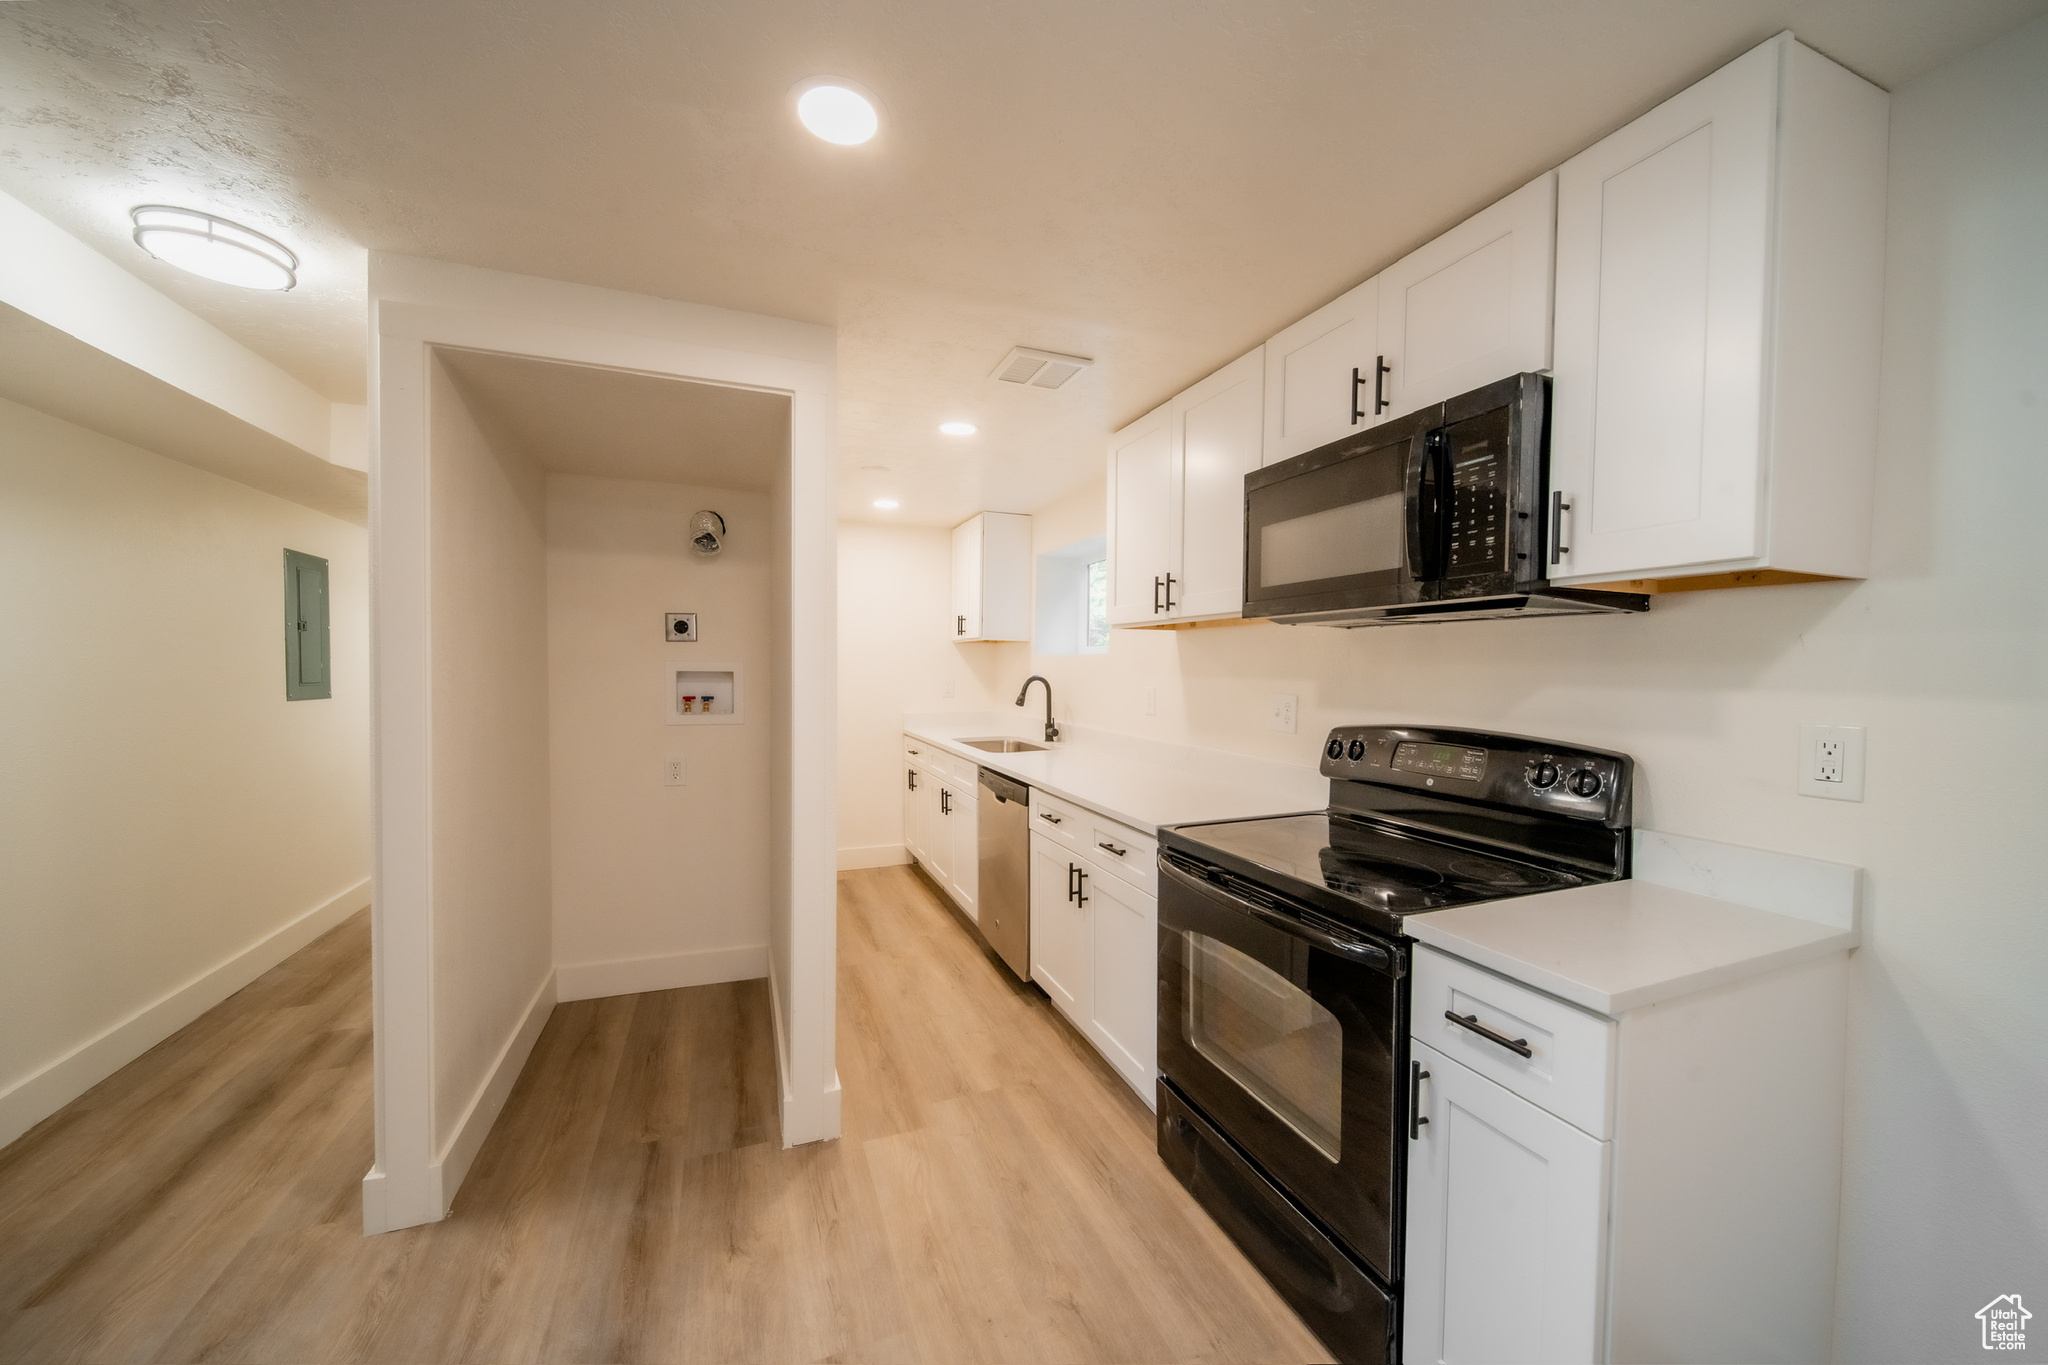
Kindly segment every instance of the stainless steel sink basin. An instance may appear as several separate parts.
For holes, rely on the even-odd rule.
[[[978,738],[959,741],[968,747],[991,753],[1013,753],[1045,750],[1048,746],[1012,738]]]

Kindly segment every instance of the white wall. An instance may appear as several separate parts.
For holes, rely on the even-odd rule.
[[[1004,646],[951,641],[951,533],[943,529],[840,523],[838,544],[839,866],[844,869],[907,863],[902,825],[901,721],[904,713],[989,710],[1007,680],[1013,690],[1026,674],[1003,674]]]
[[[550,902],[548,644],[545,474],[507,439],[487,436],[439,359],[433,360],[429,403],[433,537],[433,1013],[433,1127],[436,1150],[465,1169],[489,1120],[464,1133],[472,1112],[499,1074],[500,1057],[550,983],[553,962]]]
[[[547,480],[549,694],[552,765],[554,951],[562,1000],[765,976],[769,893],[770,541],[766,495],[671,484],[553,474]],[[743,671],[742,724],[666,725],[664,666],[700,663],[738,665]],[[722,553],[707,559],[688,545],[689,517],[705,507],[722,513],[729,531]],[[700,641],[670,644],[662,635],[667,611],[695,611]],[[666,759],[684,758],[687,786],[664,786]]]
[[[0,1143],[11,1139],[368,901],[369,819],[366,536],[361,528],[3,400],[0,407],[0,770]],[[283,550],[290,547],[330,561],[332,699],[285,701]]]
[[[1884,388],[1873,573],[1867,582],[1668,595],[1645,617],[1486,622],[1354,631],[1252,624],[1187,631],[1116,630],[1106,656],[1036,656],[1006,645],[1002,677],[1040,671],[1054,679],[1064,717],[1090,726],[1308,764],[1332,724],[1410,720],[1526,732],[1628,751],[1640,761],[1637,821],[1648,827],[1853,863],[1866,868],[1866,946],[1856,956],[1836,1347],[1842,1360],[1928,1361],[1979,1357],[1976,1309],[2001,1292],[2048,1305],[2048,897],[2038,867],[2048,816],[2047,596],[2041,590],[2048,467],[2048,21],[2041,21],[1896,93],[1893,106]],[[1868,799],[1857,805],[1796,796],[1793,775],[1798,725],[1815,721],[1868,726]],[[1101,485],[1034,513],[1039,554],[1103,529]],[[1265,698],[1279,692],[1300,697],[1298,734],[1267,730]],[[841,796],[849,809],[894,798],[879,779]]]

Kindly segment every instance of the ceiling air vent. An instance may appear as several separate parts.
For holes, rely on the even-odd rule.
[[[1050,390],[1059,389],[1092,364],[1092,359],[1015,346],[996,369],[991,377],[1002,382]]]

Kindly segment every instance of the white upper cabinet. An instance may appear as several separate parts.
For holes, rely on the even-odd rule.
[[[953,638],[958,641],[1020,641],[1030,639],[1030,593],[1031,559],[1029,516],[985,511],[953,530]]]
[[[1261,464],[1265,370],[1262,351],[1256,350],[1227,365],[1111,438],[1109,457],[1108,619],[1112,625],[1154,625],[1240,615],[1242,605],[1243,539],[1243,476]]]
[[[1519,373],[1550,369],[1556,177],[1547,173],[1387,268],[1378,278],[1377,364],[1382,366],[1373,397],[1387,406],[1366,421],[1386,420]]]
[[[1175,485],[1169,405],[1163,405],[1111,437],[1108,476],[1108,620],[1112,626],[1155,621],[1162,610],[1165,576],[1174,544],[1169,525]]]
[[[1182,619],[1240,615],[1243,603],[1244,475],[1260,466],[1263,437],[1263,352],[1254,351],[1236,360],[1170,402],[1178,519],[1169,517],[1169,533],[1177,539],[1177,578],[1162,618]]]
[[[1785,34],[1767,42],[1569,161],[1558,171],[1552,458],[1553,581],[1567,584],[1744,573],[1748,582],[1866,574],[1877,410],[1888,96]]]
[[[1264,345],[1265,431],[1262,463],[1270,463],[1323,445],[1387,417],[1383,392],[1379,411],[1375,413],[1375,392],[1380,279],[1373,277],[1274,336]]]

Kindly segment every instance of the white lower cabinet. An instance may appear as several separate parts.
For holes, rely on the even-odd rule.
[[[975,767],[924,742],[906,738],[904,750],[904,838],[906,849],[971,920],[978,917],[977,898],[979,849],[977,817],[978,801]]]
[[[1076,860],[1059,842],[1035,832],[1032,837],[1030,886],[1032,978],[1045,990],[1054,1003],[1076,1026],[1084,1028],[1089,990],[1090,957],[1086,911],[1074,895]]]
[[[1064,834],[1079,814],[1064,806],[1047,810],[1062,820],[1052,835],[1033,830],[1031,864],[1032,976],[1058,1008],[1150,1106],[1156,1099],[1157,901],[1132,869],[1113,863],[1114,852],[1082,853]],[[1125,851],[1125,857],[1153,857],[1152,839],[1096,817],[1089,821],[1088,834]]]
[[[1585,1362],[1601,1358],[1601,1295],[1609,1145],[1421,1043],[1412,1052],[1423,1074],[1418,1087],[1423,1122],[1410,1143],[1404,1353],[1407,1365],[1507,1362]]]
[[[1420,944],[1414,954],[1410,1081],[1417,1099],[1408,1144],[1403,1356],[1408,1365],[1490,1365],[1495,1362],[1820,1362],[1831,1358],[1848,964],[1846,951],[1630,1008],[1610,1017]]]
[[[942,849],[942,883],[969,919],[978,919],[977,898],[979,848],[975,788],[950,779],[940,781],[937,802],[937,830],[932,842]]]
[[[1152,1099],[1156,1050],[1157,974],[1157,899],[1135,888],[1116,874],[1106,874],[1084,861],[1080,883],[1087,902],[1090,993],[1084,1031],[1108,1060],[1142,1096]]]

